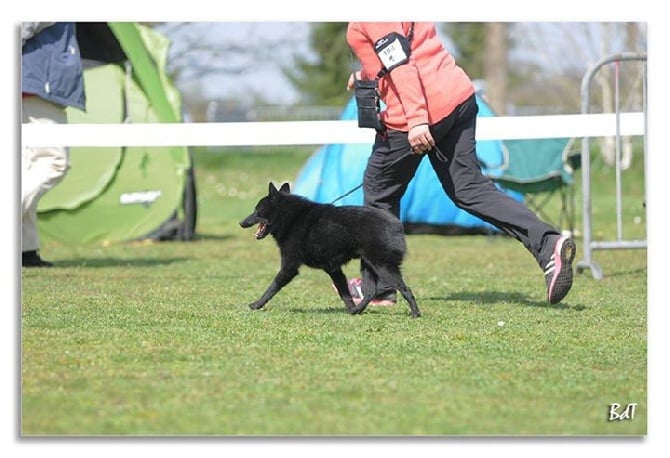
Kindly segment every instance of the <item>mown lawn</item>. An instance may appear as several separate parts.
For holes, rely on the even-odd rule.
[[[231,152],[200,151],[196,152],[199,208],[198,239],[192,242],[136,242],[111,246],[64,246],[45,240],[43,250],[58,268],[22,271],[20,433],[25,436],[60,435],[132,436],[199,435],[261,436],[513,435],[585,436],[646,435],[647,427],[647,250],[601,250],[594,255],[605,276],[598,282],[587,272],[576,276],[571,294],[559,306],[546,305],[543,276],[530,256],[516,241],[500,236],[408,235],[409,254],[404,267],[405,278],[417,297],[423,316],[412,320],[404,300],[392,307],[371,307],[361,316],[349,316],[334,292],[325,273],[306,268],[260,312],[246,307],[263,292],[278,268],[278,252],[273,240],[255,241],[252,229],[242,230],[237,223],[266,191],[268,182],[292,181],[311,150],[282,148]],[[634,419],[608,422],[609,404],[637,404]],[[608,195],[603,183],[594,194],[594,207]],[[639,185],[625,189],[634,201],[642,199]],[[644,237],[644,224],[626,223]],[[351,263],[346,272],[354,276],[358,265]],[[601,216],[603,228],[612,224]]]

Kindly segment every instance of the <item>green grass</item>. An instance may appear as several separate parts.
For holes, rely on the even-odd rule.
[[[273,240],[255,241],[252,229],[242,230],[237,223],[266,191],[268,182],[292,181],[312,149],[279,148],[227,153],[196,152],[199,208],[198,240],[188,243],[171,242],[69,247],[47,241],[42,251],[59,268],[22,271],[21,358],[21,434],[26,435],[549,435],[644,435],[647,431],[647,250],[608,250],[593,254],[606,276],[598,282],[587,272],[577,276],[571,293],[559,306],[546,305],[543,276],[528,253],[515,241],[504,237],[415,235],[408,237],[409,254],[404,267],[405,278],[417,297],[423,316],[412,320],[404,300],[392,307],[371,307],[361,316],[350,316],[336,296],[325,273],[306,268],[260,312],[246,307],[263,292],[278,268],[278,252]],[[639,403],[634,420],[607,422],[608,404]],[[607,194],[605,181],[593,198],[599,209]],[[347,275],[356,274],[357,262],[346,267]],[[635,188],[627,192],[637,200]]]

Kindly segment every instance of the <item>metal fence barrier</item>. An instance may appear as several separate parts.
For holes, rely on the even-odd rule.
[[[644,121],[643,145],[644,167],[645,177],[647,176],[647,90],[646,65],[647,57],[646,53],[620,53],[603,58],[592,67],[583,77],[581,86],[582,114],[588,114],[590,110],[590,93],[591,83],[596,74],[605,66],[611,64],[616,65],[614,94],[615,100],[615,116],[616,122],[615,143],[616,215],[617,231],[615,240],[601,241],[594,241],[592,227],[590,143],[590,137],[586,136],[582,138],[581,151],[582,171],[583,213],[583,247],[582,251],[584,258],[576,264],[576,269],[579,274],[586,269],[590,269],[594,278],[598,280],[602,279],[603,275],[602,269],[592,258],[592,251],[599,249],[638,249],[647,247],[647,240],[625,240],[623,232],[622,203],[623,205],[621,178],[622,167],[621,160],[621,152],[622,136],[626,134],[621,132],[620,91],[620,79],[619,64],[623,61],[640,61],[644,62],[642,78],[642,110]],[[647,194],[647,182],[645,178],[645,203]]]

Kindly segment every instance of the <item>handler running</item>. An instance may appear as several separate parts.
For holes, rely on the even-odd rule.
[[[548,303],[559,303],[570,291],[573,280],[572,262],[576,251],[575,241],[561,234],[557,229],[542,221],[522,203],[502,192],[482,173],[476,157],[475,139],[477,107],[474,87],[469,77],[456,63],[452,55],[443,47],[433,23],[395,22],[353,23],[348,24],[346,40],[360,61],[363,69],[349,76],[347,87],[351,91],[357,79],[366,82],[377,80],[379,96],[387,107],[379,116],[374,145],[363,178],[364,205],[385,209],[399,218],[401,200],[422,159],[427,156],[445,192],[458,207],[493,225],[522,243],[533,256],[544,273]],[[397,292],[383,288],[372,303],[385,304],[394,303]],[[406,155],[410,149],[414,154]]]

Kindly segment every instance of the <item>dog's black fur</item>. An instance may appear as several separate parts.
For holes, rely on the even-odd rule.
[[[249,306],[253,309],[260,309],[283,287],[297,275],[301,265],[324,270],[329,275],[348,311],[353,314],[361,313],[375,295],[379,278],[399,291],[408,303],[413,317],[419,317],[420,313],[413,293],[403,280],[400,269],[406,250],[405,238],[401,222],[389,212],[369,207],[353,206],[338,206],[313,202],[303,197],[290,194],[289,183],[284,183],[279,190],[270,182],[268,195],[260,199],[252,213],[240,222],[242,229],[258,225],[255,237],[259,240],[270,234],[274,237],[281,253],[281,268],[270,285],[261,297]],[[353,302],[342,267],[354,258],[361,258],[362,293],[364,297],[358,305]]]

